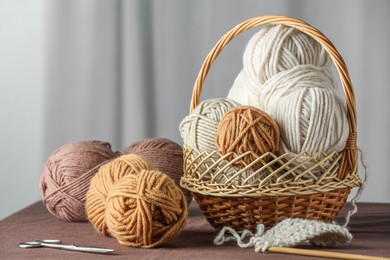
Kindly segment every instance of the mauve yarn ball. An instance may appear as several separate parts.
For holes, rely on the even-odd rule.
[[[43,201],[50,213],[61,219],[69,221],[88,221],[85,210],[86,194],[89,188],[91,179],[98,170],[101,165],[116,157],[117,153],[113,152],[109,143],[100,141],[85,141],[67,144],[56,150],[48,159],[44,167],[40,180],[40,190]]]
[[[192,195],[189,191],[185,189],[180,186],[180,180],[184,173],[183,170],[183,151],[182,147],[178,144],[168,139],[164,138],[154,138],[140,141],[124,149],[123,153],[128,154],[136,154],[146,159],[153,165],[156,170],[160,171],[165,174],[172,178],[175,183],[183,192],[186,198],[188,206],[190,204],[192,199]]]

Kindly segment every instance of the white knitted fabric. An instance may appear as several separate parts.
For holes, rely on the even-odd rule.
[[[219,232],[214,240],[214,244],[221,245],[225,242],[232,241],[237,241],[238,246],[242,248],[246,248],[254,246],[256,253],[260,251],[265,252],[270,246],[289,247],[293,247],[303,242],[308,241],[316,246],[333,247],[340,243],[346,243],[351,241],[352,236],[348,229],[335,223],[326,223],[313,220],[289,218],[282,221],[272,228],[265,232],[264,231],[264,225],[261,224],[257,226],[257,229],[255,234],[245,229],[241,235],[241,236],[233,229],[229,227],[225,227]],[[231,236],[226,235],[227,232],[231,232]],[[243,241],[249,238],[248,242]]]

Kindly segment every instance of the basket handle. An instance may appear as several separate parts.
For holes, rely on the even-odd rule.
[[[207,56],[203,63],[195,83],[193,90],[190,108],[190,114],[197,105],[198,105],[203,84],[212,64],[225,46],[236,36],[242,32],[261,25],[272,24],[280,24],[292,27],[310,36],[320,43],[330,56],[336,67],[340,77],[342,86],[346,97],[347,111],[349,123],[350,134],[347,143],[346,149],[356,150],[356,105],[354,92],[348,71],[344,61],[342,57],[328,38],[315,28],[303,21],[298,19],[285,16],[280,16],[270,15],[268,16],[260,16],[249,19],[237,25],[225,34],[217,43]]]

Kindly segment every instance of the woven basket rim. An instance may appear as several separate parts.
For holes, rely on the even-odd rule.
[[[265,156],[271,156],[271,161],[265,163],[262,168],[251,170],[250,165],[240,169],[232,167],[233,161],[228,162],[224,159],[228,156],[233,155],[237,156],[236,161],[240,161],[240,156],[245,156],[232,153],[221,155],[217,151],[209,152],[201,151],[183,144],[184,160],[184,174],[181,180],[180,185],[192,192],[207,195],[222,197],[250,197],[273,196],[283,196],[306,195],[322,192],[329,192],[337,189],[350,188],[361,186],[361,180],[358,175],[357,164],[353,169],[343,180],[338,177],[338,164],[343,154],[335,152],[328,154],[321,151],[311,155],[305,152],[298,155],[294,155],[289,153],[278,155],[271,153],[267,153],[261,156],[252,153],[255,159],[254,162],[262,161]],[[240,184],[234,183],[234,177],[226,177],[228,171],[232,172],[229,176],[240,176],[245,170],[248,171],[249,176],[246,180],[263,171],[267,171],[267,176],[254,182],[244,182]],[[295,162],[301,159],[304,154],[306,161],[315,162],[313,167],[320,167],[332,158],[332,163],[329,163],[329,168],[320,168],[321,173],[317,175],[311,173],[312,169],[310,168],[302,172],[297,172],[296,169],[305,169],[305,161]],[[273,165],[278,165],[276,169],[272,168]]]

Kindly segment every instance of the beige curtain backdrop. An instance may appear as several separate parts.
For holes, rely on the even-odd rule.
[[[138,140],[151,137],[165,137],[181,143],[178,125],[188,112],[193,84],[204,58],[221,36],[239,22],[255,16],[270,14],[286,15],[302,19],[319,29],[333,42],[346,61],[356,91],[358,122],[358,145],[364,149],[366,160],[370,167],[371,178],[361,201],[390,202],[390,178],[388,161],[390,157],[390,87],[390,29],[390,1],[338,0],[321,1],[317,0],[284,1],[252,0],[119,0],[113,1],[83,0],[52,0],[46,2],[46,63],[45,72],[42,159],[39,163],[43,166],[45,159],[59,146],[73,141],[98,139],[109,141],[117,151]],[[242,55],[245,44],[258,29],[245,32],[235,39],[222,53],[213,66],[205,84],[202,99],[226,96],[231,85],[242,65]],[[31,184],[31,189],[37,188],[39,172]]]

